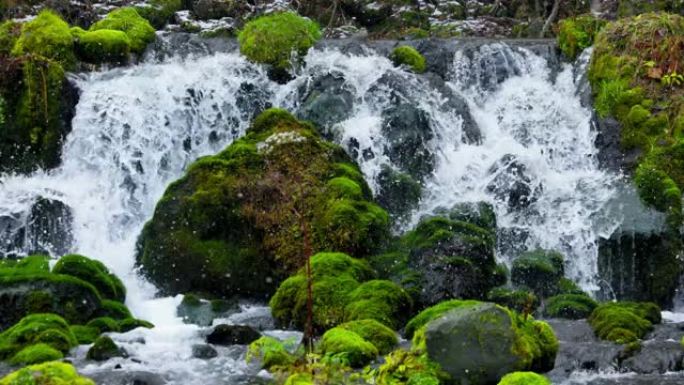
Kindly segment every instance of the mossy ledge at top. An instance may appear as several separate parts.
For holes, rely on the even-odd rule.
[[[137,260],[145,274],[166,293],[197,291],[221,296],[266,297],[273,293],[282,279],[302,266],[307,242],[313,253],[320,251],[342,251],[360,257],[372,254],[387,237],[389,220],[387,213],[373,202],[371,192],[358,168],[341,147],[323,140],[312,125],[298,120],[284,110],[270,109],[255,118],[247,134],[216,155],[202,158],[190,166],[184,177],[170,185],[157,206],[153,218],[145,227],[139,239]]]

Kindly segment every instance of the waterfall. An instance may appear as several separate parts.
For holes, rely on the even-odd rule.
[[[507,264],[521,250],[543,247],[562,251],[568,258],[568,274],[586,289],[595,289],[598,234],[609,234],[617,224],[602,215],[603,206],[613,197],[616,176],[598,168],[590,110],[580,104],[580,71],[568,64],[560,66],[530,49],[499,43],[484,43],[456,51],[447,64],[447,74],[420,76],[394,67],[386,57],[370,49],[345,50],[333,47],[312,50],[294,80],[282,86],[268,80],[263,69],[244,60],[234,51],[171,57],[134,66],[81,75],[76,81],[81,92],[72,129],[64,145],[62,166],[27,176],[3,175],[0,185],[0,254],[20,254],[40,249],[49,252],[75,252],[100,259],[123,278],[129,290],[127,303],[137,317],[152,321],[158,327],[116,337],[138,361],[132,368],[162,373],[173,383],[192,384],[212,383],[208,378],[231,378],[246,369],[244,363],[230,354],[215,363],[190,358],[190,345],[200,342],[198,327],[183,324],[174,311],[181,298],[155,298],[155,289],[138,276],[133,265],[136,238],[169,183],[181,176],[185,168],[196,158],[219,151],[244,133],[255,113],[269,106],[281,106],[303,114],[315,86],[338,87],[333,96],[342,98],[334,113],[326,114],[323,132],[344,146],[359,163],[372,188],[377,191],[376,178],[384,165],[401,171],[414,166],[422,172],[423,196],[418,208],[396,229],[407,230],[424,215],[459,202],[487,201],[494,206],[499,226],[498,258]],[[30,212],[41,199],[60,202],[68,209],[61,222],[47,226],[70,234],[66,244],[55,245],[49,238],[36,247],[26,240]],[[395,156],[389,149],[398,144],[386,135],[386,111],[408,107],[421,125],[417,139],[422,152],[413,154],[420,162]],[[86,374],[99,366],[83,363]],[[135,342],[142,337],[146,344]]]

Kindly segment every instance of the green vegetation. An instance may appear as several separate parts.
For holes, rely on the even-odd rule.
[[[101,63],[105,62],[120,63],[125,63],[128,59],[131,47],[131,41],[127,34],[121,31],[116,30],[102,29],[103,30],[90,31],[79,34],[76,39],[76,51],[80,60],[91,63]]]
[[[595,37],[600,30],[606,25],[606,21],[598,18],[592,15],[584,15],[573,18],[563,19],[559,24],[558,41],[561,50],[566,57],[572,60],[576,59],[579,54],[585,49],[593,45]]]
[[[268,64],[280,69],[287,69],[291,67],[291,56],[294,51],[300,60],[321,36],[319,28],[317,24],[292,12],[282,12],[259,17],[247,23],[238,36],[241,53],[254,62]]]
[[[390,60],[397,66],[403,65],[408,67],[412,71],[416,73],[421,73],[425,72],[426,68],[426,61],[424,57],[413,47],[404,45],[398,47],[393,50],[390,56]]]
[[[152,0],[144,6],[139,6],[135,8],[140,16],[148,20],[153,27],[157,29],[162,29],[173,17],[176,12],[182,9],[183,5],[183,0]]]
[[[123,352],[110,337],[104,336],[99,336],[95,341],[92,347],[88,350],[87,355],[87,359],[97,361],[104,361],[116,357],[120,357],[124,355]]]
[[[489,301],[522,313],[531,313],[540,306],[540,300],[532,291],[521,289],[516,290],[503,287],[498,287],[489,291],[487,295],[487,300]]]
[[[362,367],[374,359],[378,354],[377,348],[371,343],[352,331],[338,327],[327,331],[323,336],[320,343],[319,348],[325,359],[333,362],[340,363],[353,367]]]
[[[73,347],[77,345],[77,340],[64,319],[54,314],[31,314],[21,319],[18,323],[6,330],[0,333],[0,360],[5,360],[14,357],[13,360],[25,359],[29,359],[32,354],[39,356],[44,356],[39,348],[26,350],[26,348],[38,344],[45,344],[62,353],[66,353]],[[17,358],[17,354],[24,351],[22,355]]]
[[[412,307],[412,300],[405,291],[401,287],[390,281],[384,280],[373,280],[363,283],[351,292],[350,292],[347,300],[348,304],[345,308],[345,320],[355,320],[374,319],[392,328],[397,329],[404,325],[407,316],[410,312]]]
[[[244,137],[236,141],[219,154],[202,158],[189,167],[187,174],[181,179],[171,184],[157,206],[154,217],[146,226],[141,237],[138,260],[147,276],[163,290],[175,293],[202,292],[221,297],[271,295],[284,277],[299,270],[305,262],[303,251],[310,247],[312,254],[324,250],[339,250],[358,256],[366,256],[381,247],[388,234],[389,216],[372,201],[372,195],[360,172],[343,149],[322,139],[311,125],[297,120],[285,110],[269,109],[258,116]],[[343,285],[353,291],[357,284],[338,280],[318,283],[318,290],[338,291],[329,285]],[[294,287],[290,281],[287,286]]]
[[[120,328],[119,323],[115,320],[109,317],[100,317],[92,320],[87,323],[86,326],[98,329],[100,333],[113,332],[119,332]]]
[[[668,215],[668,223],[672,229],[678,228],[682,221],[681,190],[684,185],[684,175],[680,166],[684,161],[684,155],[680,150],[681,130],[684,114],[684,88],[671,80],[678,74],[684,52],[684,16],[662,13],[658,14],[646,14],[613,22],[604,27],[597,36],[589,71],[589,77],[595,96],[595,108],[601,116],[612,116],[622,124],[621,141],[623,149],[641,152],[635,174],[635,180],[640,196],[645,203]]]
[[[585,294],[560,294],[555,296],[548,298],[545,305],[544,314],[549,317],[555,318],[578,319],[587,318],[598,305],[592,298]]]
[[[59,362],[50,362],[41,364],[29,366],[9,374],[0,380],[0,385],[95,385],[95,383],[89,379],[79,376],[75,368],[70,364]]]
[[[372,319],[361,319],[363,320],[352,321],[339,325],[337,328],[350,331],[360,336],[360,337],[374,345],[380,354],[388,354],[398,343],[398,339],[396,333],[391,329],[377,321]]]
[[[551,385],[551,382],[545,377],[539,374],[532,372],[516,372],[505,375],[497,385]]]
[[[12,50],[12,54],[16,56],[27,55],[36,55],[46,59],[52,60],[60,64],[65,68],[69,69],[73,67],[75,63],[73,47],[73,39],[69,29],[69,25],[65,22],[56,14],[48,9],[40,12],[36,18],[24,24],[23,23],[21,35],[16,42]]]
[[[296,357],[287,350],[283,343],[272,337],[263,336],[250,344],[247,355],[247,362],[256,359],[260,360],[262,367],[269,370],[275,368],[286,367],[295,363]]]
[[[559,288],[559,282],[564,276],[564,258],[560,253],[544,250],[537,250],[521,254],[513,263],[511,274],[512,282],[517,285],[530,288],[538,295],[544,297],[557,293]]]
[[[656,305],[652,303],[618,302],[610,302],[599,305],[592,313],[588,320],[596,335],[600,338],[622,344],[633,342],[644,337],[646,333],[652,330],[653,324],[657,324],[661,322],[661,317],[660,308]]]
[[[79,344],[90,344],[94,342],[100,334],[100,330],[98,328],[81,325],[71,325],[70,329],[76,338]]]
[[[128,37],[130,41],[130,51],[140,54],[143,53],[147,45],[155,40],[155,30],[146,19],[142,18],[134,8],[125,7],[110,12],[104,19],[97,22],[90,27],[90,31],[107,30],[115,30],[124,32]]]
[[[58,360],[63,358],[63,353],[47,344],[41,343],[37,344],[25,347],[12,357],[9,361],[12,365],[23,365],[21,366],[37,364],[45,362]]]
[[[104,264],[98,261],[79,255],[72,254],[62,257],[53,268],[53,273],[73,276],[91,284],[96,288],[103,298],[121,302],[125,302],[126,291],[124,286],[120,279],[110,272]]]

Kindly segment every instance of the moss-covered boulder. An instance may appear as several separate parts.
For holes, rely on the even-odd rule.
[[[366,262],[341,253],[320,253],[312,257],[314,326],[317,331],[321,332],[346,321],[365,319],[374,319],[393,328],[400,328],[411,309],[411,299],[401,287],[389,281],[377,280],[369,280],[374,274]],[[285,327],[292,326],[301,329],[306,325],[307,281],[304,269],[300,272],[284,281],[270,301],[272,313],[279,325]]]
[[[115,30],[124,32],[130,40],[130,51],[140,54],[144,51],[148,44],[154,41],[156,37],[154,29],[147,20],[140,16],[135,8],[127,7],[123,7],[115,10],[111,12],[103,19],[94,24],[90,27],[90,31],[107,30]],[[100,39],[103,36],[99,35]]]
[[[14,355],[9,361],[11,365],[23,365],[21,366],[37,364],[45,362],[58,360],[63,358],[63,354],[62,352],[47,344],[43,343],[38,343],[38,344],[27,346]]]
[[[34,55],[57,62],[67,69],[71,68],[75,65],[76,61],[74,54],[74,42],[68,24],[64,21],[56,14],[49,10],[44,10],[38,14],[36,18],[22,25],[22,34],[14,44],[12,51],[13,56]]]
[[[395,66],[405,66],[415,73],[423,73],[426,69],[426,64],[425,57],[419,53],[416,49],[410,46],[403,45],[395,48],[391,54],[390,59]]]
[[[552,370],[558,348],[558,342],[551,328],[546,323],[523,317],[507,309],[491,303],[480,303],[474,302],[456,307],[441,314],[421,328],[414,338],[414,344],[424,345],[430,359],[439,364],[443,370],[450,374],[454,381],[464,383],[495,383],[507,373],[518,371],[536,371],[543,372]]]
[[[388,214],[372,201],[372,195],[358,168],[341,148],[321,139],[313,127],[297,120],[285,110],[270,109],[257,116],[246,135],[217,155],[203,158],[190,166],[186,176],[172,184],[158,204],[152,219],[145,227],[139,241],[138,261],[146,275],[166,293],[203,292],[219,296],[265,297],[271,294],[285,275],[297,271],[305,262],[304,251],[339,250],[358,256],[368,255],[381,246],[388,232]]]
[[[518,312],[530,314],[534,312],[540,305],[540,301],[533,291],[522,289],[513,289],[505,287],[498,287],[491,290],[487,293],[487,300],[502,306],[507,307]]]
[[[347,329],[337,327],[327,331],[323,336],[319,345],[320,352],[327,361],[351,366],[352,367],[363,367],[378,356],[379,352],[373,344],[354,332]]]
[[[362,320],[351,321],[337,326],[337,328],[344,329],[355,333],[367,341],[374,345],[380,354],[387,354],[398,345],[398,340],[396,332],[383,324],[373,319],[360,319]]]
[[[246,358],[248,362],[254,360],[259,360],[263,368],[267,369],[271,369],[279,367],[287,367],[295,363],[296,357],[286,348],[282,342],[272,337],[264,336],[250,344]]]
[[[157,29],[161,29],[173,19],[174,14],[183,8],[184,0],[152,0],[135,7],[136,10],[140,16],[149,21],[152,26]]]
[[[564,277],[564,259],[563,255],[557,252],[545,250],[536,250],[524,253],[514,260],[511,272],[511,279],[514,284],[524,287],[528,287],[540,296],[544,297],[558,293],[560,280]]]
[[[89,360],[100,361],[105,361],[117,357],[126,357],[126,352],[122,348],[118,347],[114,341],[110,337],[106,336],[100,336],[95,340],[93,345],[88,351],[86,356]]]
[[[49,356],[40,347],[32,349],[26,349],[32,346],[40,344],[47,345],[53,349],[63,354],[67,352],[78,344],[77,340],[66,321],[57,315],[53,314],[33,314],[23,318],[16,324],[10,328],[0,333],[0,360],[4,360],[11,359],[18,362],[21,360],[30,360],[34,355],[44,357]]]
[[[547,299],[545,304],[544,313],[547,317],[555,318],[576,319],[581,319],[589,317],[598,305],[595,300],[585,294],[560,294]]]
[[[501,379],[498,385],[551,385],[550,380],[544,376],[533,372],[514,372],[506,375]]]
[[[125,32],[116,30],[102,29],[101,30],[87,31],[77,34],[75,46],[77,55],[79,59],[85,62],[98,64],[103,62],[116,63],[125,63],[128,59],[131,48],[131,40]]]
[[[60,362],[49,362],[47,363],[39,364],[26,367],[11,373],[0,379],[0,385],[60,385],[64,384],[75,385],[96,385],[93,381],[85,377],[80,376],[72,365]]]
[[[315,22],[291,12],[284,12],[261,16],[248,22],[240,32],[238,36],[238,41],[240,45],[240,52],[250,60],[254,62],[267,64],[278,70],[286,70],[296,63],[291,63],[293,51],[296,55],[295,59],[300,60],[321,36],[319,28]]]
[[[648,205],[667,214],[670,227],[674,229],[679,227],[682,221],[681,190],[684,186],[684,175],[680,166],[684,159],[684,153],[677,150],[684,121],[684,88],[679,85],[683,79],[678,68],[682,54],[681,37],[684,32],[684,18],[680,15],[660,13],[651,13],[629,18],[621,19],[604,27],[596,38],[588,75],[595,97],[594,105],[600,117],[613,117],[621,124],[619,135],[623,151],[639,155],[629,171],[634,173],[634,177],[641,199]]]
[[[597,336],[602,339],[622,344],[625,344],[636,341],[644,337],[647,333],[653,329],[653,325],[661,323],[662,319],[660,309],[657,305],[650,303],[622,302],[610,302],[599,305],[592,313],[588,319],[588,321]]]
[[[125,287],[119,278],[115,275],[101,262],[80,255],[72,254],[64,256],[57,262],[52,271],[54,274],[67,275],[78,278],[93,285],[104,299],[108,299],[120,302],[124,302],[126,297],[126,291]]]

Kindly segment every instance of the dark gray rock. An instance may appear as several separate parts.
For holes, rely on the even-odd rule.
[[[214,358],[218,356],[218,352],[212,346],[204,344],[197,344],[192,346],[192,357],[200,359],[210,359]]]
[[[92,347],[88,350],[87,355],[88,360],[101,361],[106,361],[113,358],[118,357],[128,357],[127,352],[122,348],[116,345],[116,344],[110,337],[106,336],[99,336],[95,341]]]
[[[506,202],[510,211],[519,211],[527,208],[538,199],[543,187],[535,182],[527,173],[527,169],[526,165],[519,161],[512,155],[506,155],[499,160],[490,168],[489,173],[494,176],[486,188],[488,192],[494,194],[497,200]]]
[[[343,74],[339,73],[329,73],[310,80],[299,90],[301,101],[297,114],[300,119],[308,120],[320,127],[325,129],[348,118],[351,114],[354,102],[354,95],[344,79]]]
[[[624,360],[621,364],[622,369],[626,371],[642,374],[663,374],[669,372],[676,372],[684,370],[684,351],[678,339],[674,341],[665,341],[661,340],[649,341],[644,342],[639,352],[633,356]]]
[[[121,370],[105,370],[89,374],[88,377],[95,381],[95,383],[103,385],[163,385],[168,382],[160,375],[155,373],[141,371]]]
[[[207,343],[218,345],[247,345],[261,337],[261,334],[253,328],[249,326],[239,325],[229,325],[223,324],[215,327],[212,331],[206,338]]]

